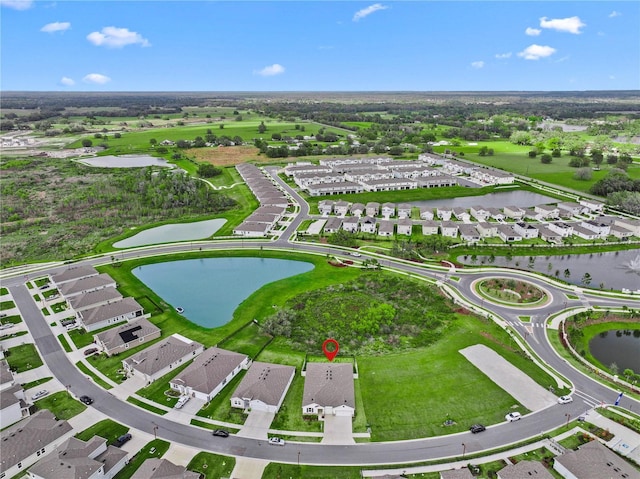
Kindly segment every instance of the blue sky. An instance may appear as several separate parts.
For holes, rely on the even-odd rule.
[[[640,89],[640,3],[636,1],[370,1],[152,1],[94,1],[0,0],[1,90],[80,91],[388,91],[619,90]]]

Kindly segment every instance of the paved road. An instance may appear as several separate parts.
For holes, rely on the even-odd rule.
[[[121,401],[97,386],[71,364],[24,284],[29,274],[5,275],[2,285],[9,288],[44,360],[56,378],[76,396],[87,394],[95,399],[94,407],[115,420],[132,427],[173,442],[227,455],[242,456],[288,463],[369,465],[405,463],[460,456],[463,448],[469,454],[517,442],[555,428],[601,402],[613,403],[617,396],[617,392],[584,376],[559,357],[547,342],[544,327],[539,327],[550,314],[572,306],[584,305],[583,300],[568,300],[563,292],[575,294],[573,290],[552,284],[527,275],[526,280],[545,288],[553,297],[549,304],[531,311],[490,304],[476,297],[472,287],[473,281],[485,277],[488,273],[462,270],[455,273],[459,280],[446,279],[447,283],[455,288],[468,300],[492,311],[515,325],[517,330],[524,334],[526,328],[518,320],[518,315],[531,315],[534,319],[532,333],[525,335],[528,343],[544,361],[574,384],[577,390],[574,402],[566,405],[556,405],[526,416],[516,423],[504,423],[489,427],[485,432],[475,435],[469,432],[420,440],[333,446],[332,445],[288,442],[285,447],[268,446],[265,441],[234,436],[226,439],[213,437],[209,432],[170,421]],[[197,247],[206,250],[250,248],[285,248],[320,254],[345,255],[345,250],[336,247],[290,243],[291,237],[300,223],[308,214],[308,205],[275,174],[274,177],[301,206],[300,213],[277,241],[195,243]],[[115,253],[117,260],[194,250],[193,244],[151,247]],[[431,270],[423,266],[385,258],[383,262],[385,267],[442,280],[446,272]],[[593,305],[639,307],[638,300],[606,298],[586,293],[583,297]],[[621,406],[640,411],[640,402],[623,396]],[[38,270],[37,276],[63,271],[67,266],[57,265]],[[98,257],[74,263],[96,265],[110,262],[110,257]],[[512,271],[501,271],[500,275],[521,279],[522,275]]]

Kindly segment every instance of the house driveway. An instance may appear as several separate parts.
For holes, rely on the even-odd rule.
[[[242,429],[238,432],[238,436],[260,439],[267,439],[270,426],[276,414],[262,411],[252,410],[246,420]]]
[[[130,377],[112,389],[111,392],[113,395],[120,399],[126,400],[130,396],[134,395],[137,391],[146,385],[146,381],[143,377],[134,375]]]
[[[235,466],[232,472],[231,477],[234,479],[261,479],[265,468],[269,463],[268,461],[243,457],[237,457]]]
[[[326,415],[324,422],[324,435],[321,443],[326,444],[339,444],[344,445],[351,444],[355,444],[355,440],[353,439],[352,428],[352,417],[348,416],[340,416]]]

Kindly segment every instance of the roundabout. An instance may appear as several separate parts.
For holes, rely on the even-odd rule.
[[[484,302],[508,307],[516,309],[524,309],[528,310],[542,308],[553,302],[553,296],[551,292],[540,285],[536,285],[528,281],[511,277],[495,276],[488,276],[477,280],[472,283],[473,293]]]

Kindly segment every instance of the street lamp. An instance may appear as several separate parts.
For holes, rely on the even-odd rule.
[[[157,439],[157,429],[160,427],[154,422],[152,422],[153,425],[154,439]]]
[[[462,443],[463,450],[462,454],[462,458],[464,459],[466,451],[466,444],[464,443]]]
[[[300,456],[301,452],[299,451],[298,450],[297,457],[297,461],[299,467],[300,465]]]
[[[566,418],[567,417],[566,425],[567,427],[571,416],[569,413],[565,413]]]

